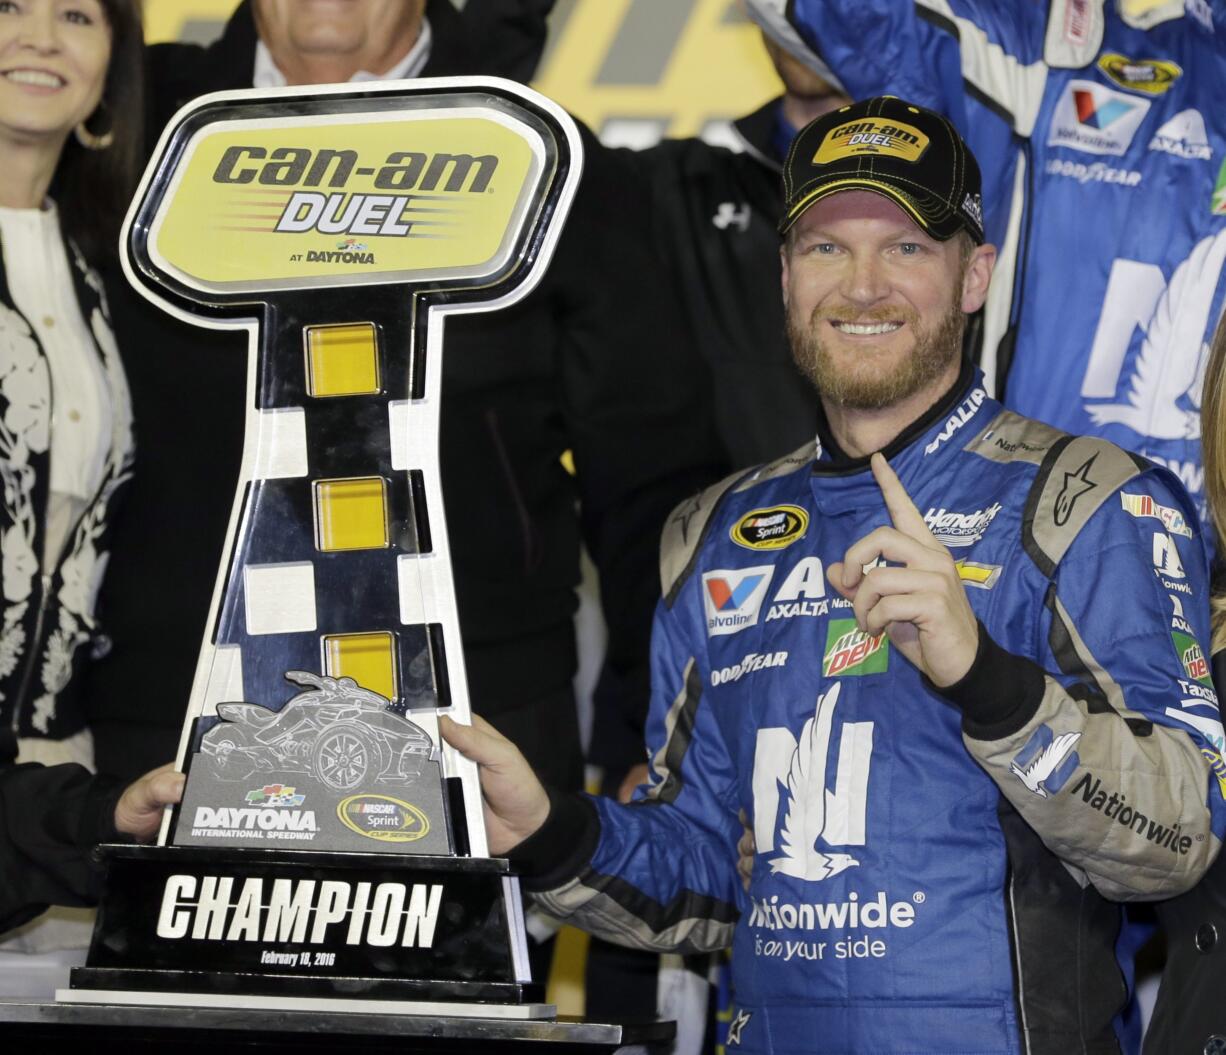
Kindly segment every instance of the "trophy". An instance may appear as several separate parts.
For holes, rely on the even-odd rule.
[[[74,1002],[411,1011],[523,1019],[550,1016],[531,982],[518,880],[487,851],[476,767],[440,741],[437,718],[442,711],[464,722],[470,715],[439,475],[438,430],[445,321],[452,312],[494,311],[525,296],[542,277],[575,191],[582,159],[577,129],[560,108],[528,89],[500,80],[442,79],[209,95],[181,110],[161,138],[124,226],[124,265],[130,281],[160,308],[192,324],[249,331],[247,420],[242,472],[180,748],[187,782],[182,804],[167,815],[157,847],[103,847],[107,883],[88,958],[57,998]]]

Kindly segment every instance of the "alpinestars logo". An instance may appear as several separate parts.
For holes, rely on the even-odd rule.
[[[842,685],[838,683],[818,698],[815,713],[805,723],[797,740],[786,727],[760,728],[756,739],[753,778],[754,824],[758,854],[780,853],[769,860],[772,871],[808,881],[820,881],[861,863],[849,853],[820,848],[864,846],[866,838],[867,791],[870,772],[874,722],[846,722],[841,727],[833,790],[826,786],[835,713]],[[787,792],[786,811],[781,826],[778,822],[781,788]]]
[[[1081,732],[1066,732],[1057,736],[1048,725],[1044,724],[1037,728],[1010,764],[1010,770],[1019,778],[1029,791],[1044,799],[1060,791],[1080,765],[1079,756],[1073,749],[1081,737]]]
[[[736,570],[715,570],[703,574],[703,593],[708,635],[713,636],[731,634],[757,623],[759,612],[774,570],[772,565]]]

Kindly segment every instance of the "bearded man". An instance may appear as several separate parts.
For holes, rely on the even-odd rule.
[[[946,118],[890,96],[840,108],[805,127],[784,164],[783,296],[796,361],[819,388],[818,443],[712,488],[678,508],[666,527],[653,647],[653,702],[648,734],[651,780],[631,805],[546,793],[511,744],[486,727],[444,723],[448,741],[481,764],[490,845],[516,862],[548,911],[625,944],[692,951],[732,944],[736,1008],[728,1048],[756,1052],[998,1053],[1132,1050],[1123,901],[1168,897],[1191,886],[1215,858],[1226,822],[1222,793],[1204,755],[1221,728],[1201,644],[1207,640],[1207,560],[1193,505],[1172,474],[1101,440],[1073,437],[1002,409],[960,352],[965,316],[984,303],[996,251],[984,243],[978,165]],[[757,843],[746,897],[736,875],[742,810]]]

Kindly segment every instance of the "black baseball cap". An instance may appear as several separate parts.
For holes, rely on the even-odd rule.
[[[934,239],[944,241],[965,229],[977,245],[984,242],[980,169],[970,150],[946,117],[893,96],[880,96],[832,110],[804,127],[793,141],[783,168],[784,211],[778,230],[783,235],[810,205],[835,192],[859,189],[881,193],[897,203]]]

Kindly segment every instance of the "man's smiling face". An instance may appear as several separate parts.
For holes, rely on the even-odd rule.
[[[881,409],[929,389],[938,397],[957,377],[966,312],[978,309],[986,292],[986,277],[980,286],[976,254],[964,234],[943,242],[931,238],[893,200],[871,191],[845,190],[821,199],[805,210],[791,229],[783,249],[783,288],[789,336],[795,360],[826,400],[851,409]]]

